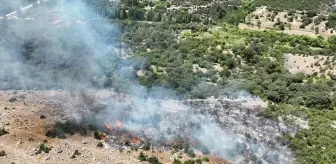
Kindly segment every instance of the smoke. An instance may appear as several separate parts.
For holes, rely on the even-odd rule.
[[[141,67],[141,61],[132,58],[124,59],[119,56],[120,48],[128,48],[120,43],[120,28],[118,23],[98,16],[84,3],[80,0],[69,1],[60,0],[51,2],[44,2],[32,9],[10,18],[0,20],[1,31],[0,50],[0,89],[5,90],[9,89],[46,90],[63,89],[75,91],[100,90],[107,88],[112,88],[120,93],[115,93],[117,98],[101,101],[105,106],[104,110],[98,113],[93,112],[88,104],[85,109],[87,115],[93,115],[98,120],[113,123],[117,120],[122,120],[124,128],[136,134],[150,138],[153,142],[172,141],[178,136],[186,136],[197,142],[197,147],[208,148],[213,153],[233,160],[237,157],[229,153],[233,151],[237,152],[237,144],[244,142],[244,137],[224,128],[225,124],[217,122],[220,116],[209,111],[203,110],[181,102],[181,98],[173,94],[170,90],[158,87],[149,92],[148,90],[137,82],[135,74],[137,67]],[[76,104],[68,104],[70,115],[79,119],[83,118],[83,113],[76,113]],[[5,3],[5,7],[12,8],[23,7],[25,4]],[[82,98],[76,103],[83,105],[90,103],[88,99]],[[270,149],[261,144],[259,149],[265,152]],[[243,92],[243,99],[251,96]],[[218,112],[224,112],[223,108]]]

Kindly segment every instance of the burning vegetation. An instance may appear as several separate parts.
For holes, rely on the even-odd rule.
[[[65,139],[70,136],[77,134],[85,136],[93,136],[94,139],[99,140],[97,147],[102,148],[106,145],[111,148],[119,151],[129,153],[127,152],[141,150],[146,152],[149,151],[152,153],[155,152],[170,152],[178,158],[174,160],[174,164],[178,163],[182,163],[182,158],[188,158],[192,159],[184,162],[186,164],[195,163],[209,162],[209,158],[205,157],[202,159],[196,159],[202,154],[196,155],[193,147],[197,147],[196,141],[188,137],[177,137],[169,142],[166,140],[162,140],[158,142],[152,139],[145,136],[137,135],[133,132],[128,130],[123,125],[122,121],[118,120],[112,125],[110,123],[104,122],[102,127],[88,125],[83,121],[79,123],[73,120],[71,121],[68,120],[63,123],[59,122],[55,123],[52,128],[48,129],[45,135],[50,138],[54,138]],[[138,158],[139,161],[146,161],[152,164],[160,164],[159,159],[154,156],[148,156],[141,152]],[[47,146],[45,142],[40,144],[40,149],[36,152],[39,154],[42,152],[48,153],[51,149],[51,147]],[[71,158],[76,158],[76,155],[72,155]],[[207,151],[205,153],[207,154],[211,151]]]
[[[153,108],[158,109],[154,112],[145,106],[145,110],[139,106],[134,106],[136,99],[124,95],[124,99],[119,99],[112,104],[99,104],[104,101],[97,99],[88,103],[72,103],[76,110],[85,108],[85,112],[81,110],[75,111],[81,114],[80,120],[68,118],[62,119],[67,121],[60,121],[47,128],[46,137],[65,139],[76,134],[86,137],[91,137],[97,140],[95,147],[102,148],[107,148],[126,153],[139,150],[151,152],[166,153],[168,152],[179,160],[184,161],[188,159],[193,159],[195,160],[204,156],[214,157],[219,156],[225,156],[234,162],[242,162],[236,160],[243,159],[247,162],[250,161],[267,161],[292,160],[285,154],[276,155],[273,150],[285,151],[285,146],[281,145],[276,140],[282,132],[290,132],[295,131],[295,128],[281,129],[278,123],[270,122],[265,122],[265,120],[259,120],[257,116],[260,111],[255,107],[253,111],[251,106],[246,107],[244,101],[234,101],[223,99],[218,99],[178,101],[160,106],[159,100],[155,100],[156,104]],[[104,94],[108,97],[100,97],[104,99],[114,100],[119,94]],[[86,93],[84,97],[86,101],[95,95],[91,93]],[[231,133],[240,134],[234,139],[230,137]],[[109,111],[113,111],[113,114],[109,114],[110,118],[105,117]],[[264,136],[254,134],[257,130],[259,134],[265,133]],[[151,104],[153,104],[152,100],[144,100]],[[74,93],[72,95],[76,101],[78,101]],[[213,124],[205,124],[205,122],[213,122]],[[182,109],[172,108],[178,106]],[[69,107],[67,102],[65,108]],[[78,95],[83,96],[83,92]],[[265,125],[264,127],[257,125]],[[278,128],[272,128],[278,126]]]

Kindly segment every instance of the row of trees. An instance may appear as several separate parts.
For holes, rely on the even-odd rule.
[[[237,8],[230,5],[228,5],[232,2],[221,2],[211,3],[204,6],[182,6],[182,8],[177,9],[173,9],[167,10],[170,4],[165,1],[159,1],[153,5],[153,1],[148,1],[128,0],[121,1],[120,4],[112,3],[107,0],[101,0],[97,1],[89,0],[84,0],[93,8],[93,12],[112,19],[129,19],[143,21],[153,21],[158,22],[163,21],[179,23],[184,23],[197,22],[210,23],[218,20],[223,19],[228,15],[227,13],[237,10]],[[144,9],[149,6],[152,9]]]

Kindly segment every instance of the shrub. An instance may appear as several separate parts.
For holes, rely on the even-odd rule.
[[[317,14],[317,13],[313,11],[308,11],[306,14],[307,17],[311,18],[318,15]]]
[[[14,102],[18,100],[14,97],[10,98],[8,101],[10,102]]]
[[[330,28],[334,28],[336,25],[336,13],[329,15],[328,20],[328,22],[326,24],[327,27]]]
[[[304,29],[306,25],[304,24],[302,24],[298,27]]]
[[[3,128],[1,128],[0,131],[0,136],[4,135],[8,133],[8,131],[7,131]]]
[[[42,142],[39,146],[39,150],[45,152],[46,153],[50,153],[48,152],[52,149],[51,148],[47,146],[43,143]]]
[[[190,160],[185,161],[183,164],[195,164],[195,160],[190,159]]]
[[[327,60],[322,64],[325,65],[329,65],[331,62],[328,60]]]
[[[5,156],[6,154],[7,153],[3,150],[0,151],[0,156]]]
[[[206,162],[209,162],[209,158],[207,157],[203,157],[202,160],[202,161]]]
[[[187,155],[191,158],[195,158],[196,154],[195,154],[193,149],[189,149],[187,153]]]
[[[309,107],[313,107],[319,109],[332,109],[332,102],[329,96],[325,94],[321,93],[314,93],[310,94],[306,100],[306,106]]]
[[[314,21],[315,24],[318,25],[323,21],[327,20],[326,19],[326,17],[321,15],[319,15]]]
[[[261,27],[261,21],[259,19],[257,22],[257,27]]]
[[[285,30],[285,26],[282,22],[279,26],[280,31],[281,30]]]
[[[289,15],[287,16],[291,16],[296,12],[294,10],[290,10],[287,14]]]
[[[66,121],[65,123],[57,122],[54,126],[52,130],[47,131],[46,136],[53,138],[55,138],[55,137],[63,139],[66,138],[65,135],[66,134],[74,135],[75,133],[79,133],[82,135],[86,135],[87,133],[88,127],[86,127],[83,125],[79,124],[74,121]]]
[[[319,27],[315,27],[315,34],[319,34]]]
[[[152,156],[147,159],[147,160],[149,163],[150,164],[161,164],[159,161],[157,157]]]
[[[137,159],[140,161],[146,161],[146,157],[143,152],[140,152],[140,153]]]
[[[174,159],[174,162],[171,164],[182,164],[181,160],[177,159]]]
[[[102,148],[103,147],[103,143],[102,142],[98,142],[97,147]]]
[[[148,142],[144,143],[144,144],[142,148],[143,150],[148,151],[149,151],[151,146],[149,142]]]

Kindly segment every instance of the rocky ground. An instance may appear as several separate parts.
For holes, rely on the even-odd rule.
[[[293,35],[306,35],[312,37],[316,37],[320,35],[324,37],[328,37],[334,35],[336,35],[335,34],[332,29],[328,29],[328,30],[325,29],[326,25],[326,21],[322,21],[321,23],[317,25],[313,23],[311,23],[304,28],[299,28],[302,23],[301,16],[302,18],[303,14],[299,12],[293,14],[293,21],[289,22],[287,19],[288,12],[282,11],[284,12],[278,12],[275,16],[274,21],[271,21],[269,16],[267,15],[271,15],[274,13],[270,11],[269,11],[266,6],[261,6],[256,9],[250,16],[251,16],[251,25],[249,25],[245,23],[241,23],[239,24],[239,28],[243,29],[256,30],[262,31],[268,29],[273,29],[274,27],[274,23],[276,23],[278,19],[279,20],[285,23],[290,24],[290,29],[289,27],[285,27],[285,29],[278,32],[281,32]],[[257,21],[260,21],[260,27],[256,26],[258,25]],[[319,28],[318,33],[316,33],[315,28]],[[313,19],[317,19],[316,15]],[[257,16],[258,19],[254,18]],[[296,17],[298,18],[296,20],[295,17]]]
[[[51,129],[57,121],[65,121],[71,112],[66,109],[67,104],[74,102],[79,94],[65,91],[0,91],[0,126],[9,133],[0,136],[0,159],[1,163],[23,163],[27,164],[46,163],[95,163],[122,164],[149,163],[147,162],[141,162],[137,159],[141,150],[135,151],[120,150],[112,148],[109,143],[103,140],[96,140],[92,131],[86,135],[75,134],[73,135],[67,135],[65,139],[47,137],[45,134]],[[158,157],[161,163],[172,163],[177,154],[173,155],[170,151],[164,151],[160,152],[155,149],[148,151],[144,151],[145,155]],[[113,93],[102,91],[94,95],[102,99],[113,97]],[[209,155],[210,163],[228,163],[228,161]],[[51,148],[49,152],[39,151],[42,143],[47,147]],[[185,154],[181,154],[182,161],[189,159]],[[103,147],[96,147],[99,142],[103,142]],[[204,157],[197,155],[197,157]],[[72,105],[74,108],[76,105]]]
[[[293,73],[293,74],[301,72],[310,75],[315,73],[317,75],[325,74],[326,75],[331,74],[335,74],[336,71],[334,67],[335,63],[333,57],[331,57],[320,55],[312,56],[295,54],[287,53],[288,54],[284,54],[285,60],[286,58],[285,65],[289,72]]]

